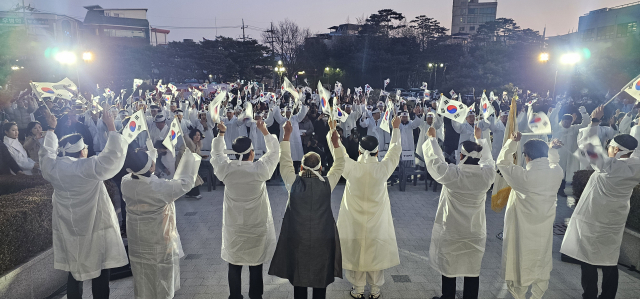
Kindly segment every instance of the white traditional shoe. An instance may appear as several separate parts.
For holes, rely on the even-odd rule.
[[[369,297],[369,299],[377,299],[381,297],[381,292],[376,292],[378,293],[371,293]]]
[[[351,297],[357,299],[364,299],[364,293],[358,293],[353,286],[350,292]]]

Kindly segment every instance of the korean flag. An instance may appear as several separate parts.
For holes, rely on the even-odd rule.
[[[461,102],[455,100],[451,100],[447,98],[441,94],[437,112],[442,116],[450,119],[460,123],[463,123],[468,114],[469,108]]]
[[[175,157],[175,147],[178,142],[178,138],[183,135],[182,134],[181,127],[177,117],[175,118],[174,118],[169,129],[169,131],[163,142],[163,145],[169,149]]]
[[[146,119],[143,110],[139,110],[129,119],[129,123],[123,128],[122,133],[123,136],[129,144],[134,140],[135,140],[139,133],[143,131],[148,131]]]

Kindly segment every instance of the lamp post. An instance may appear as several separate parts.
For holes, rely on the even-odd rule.
[[[282,66],[277,66],[275,69],[279,76],[279,86],[283,85],[282,84],[282,74],[287,70]],[[278,63],[281,64],[281,62]]]
[[[559,60],[559,64],[569,66],[574,66],[579,63],[582,59],[582,54],[575,52],[569,52],[561,55]],[[554,80],[553,92],[552,96],[554,100],[555,98],[557,84],[557,80],[559,71],[559,66],[560,65],[556,64],[556,68]],[[538,59],[542,63],[547,63],[551,57],[549,53],[544,52],[539,55]]]

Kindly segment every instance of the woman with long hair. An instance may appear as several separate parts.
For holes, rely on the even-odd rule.
[[[17,124],[14,122],[10,122],[3,124],[2,128],[3,136],[3,141],[12,157],[17,163],[20,167],[23,173],[27,175],[33,175],[32,171],[35,169],[39,169],[39,164],[29,157],[27,153],[22,144],[18,141],[19,132]]]
[[[44,140],[43,128],[39,121],[33,121],[28,124],[27,129],[25,141],[23,146],[27,153],[28,157],[35,161],[39,160],[38,159],[38,153]]]

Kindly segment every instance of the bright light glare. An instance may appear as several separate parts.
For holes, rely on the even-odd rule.
[[[429,63],[428,66],[429,67],[431,68],[433,65],[432,63]]]
[[[578,53],[568,53],[561,56],[560,61],[563,64],[569,65],[573,65],[577,63],[581,60],[581,55]]]
[[[76,61],[76,56],[74,53],[70,52],[60,52],[55,55],[55,58],[59,63],[64,64],[74,64]]]
[[[326,66],[325,71],[329,71],[329,67],[327,67]]]
[[[12,66],[11,69],[15,71],[16,70],[21,69],[17,66]]]
[[[549,59],[549,54],[547,53],[541,53],[539,57],[539,60],[542,62],[547,62]]]
[[[444,64],[440,64],[440,67],[444,67]]]
[[[280,59],[278,62],[279,65],[282,65],[282,61]]]
[[[90,52],[84,52],[82,56],[83,60],[85,61],[89,61],[93,60],[93,54]]]

